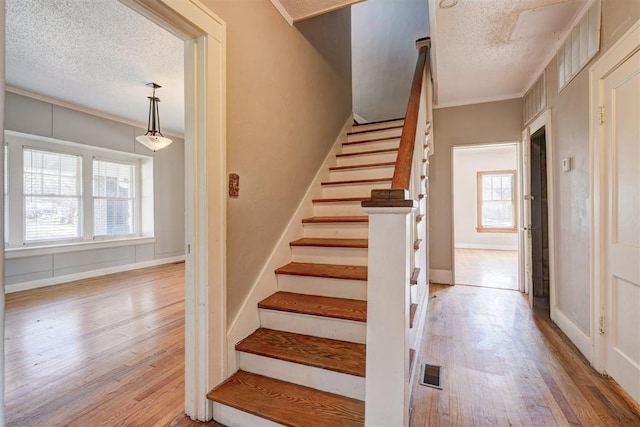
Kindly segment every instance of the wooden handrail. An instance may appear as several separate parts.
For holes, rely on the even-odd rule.
[[[424,72],[429,52],[429,46],[422,46],[419,51],[419,54],[413,78],[410,95],[406,112],[404,125],[402,130],[399,148],[391,188],[405,190],[409,189],[413,159],[414,146],[418,123],[418,119]]]

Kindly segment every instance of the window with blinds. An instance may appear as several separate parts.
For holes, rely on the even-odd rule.
[[[94,211],[94,236],[109,236],[130,235],[135,233],[134,226],[134,204],[135,198],[134,189],[135,165],[131,163],[121,163],[93,158],[93,189]]]
[[[24,206],[24,243],[60,240],[72,240],[81,238],[82,172],[82,157],[75,155],[28,148],[23,148],[23,184]]]

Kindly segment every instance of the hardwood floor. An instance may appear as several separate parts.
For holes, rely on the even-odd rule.
[[[184,415],[184,264],[173,264],[7,295],[6,320],[6,422],[8,426],[170,426],[175,427],[216,426],[220,424],[194,422]],[[519,292],[464,286],[447,287],[432,285],[427,334],[419,361],[443,365],[443,391],[416,385],[411,426],[488,425],[536,426],[541,425],[640,426],[640,412],[624,399],[613,381],[600,377],[549,320],[530,311],[524,298]]]
[[[518,290],[519,285],[518,280],[518,251],[512,251],[469,249],[455,249],[455,283],[458,284],[496,288]]]
[[[614,382],[597,374],[564,335],[549,319],[530,310],[523,294],[514,291],[467,286],[431,285],[427,331],[419,360],[419,364],[428,363],[442,366],[442,390],[415,385],[411,426],[640,426],[640,411],[631,399],[627,400]]]
[[[109,425],[151,426],[169,424],[184,410],[184,264],[180,263],[133,271],[61,285],[6,295],[5,373],[6,377],[6,422],[8,426],[86,426]]]

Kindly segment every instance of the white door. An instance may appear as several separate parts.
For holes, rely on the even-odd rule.
[[[520,230],[521,236],[520,241],[521,271],[523,272],[522,279],[524,282],[524,292],[528,294],[530,306],[533,306],[532,277],[532,246],[530,224],[531,224],[530,173],[531,168],[530,159],[531,154],[530,133],[530,128],[528,127],[522,132],[522,157],[521,180],[522,186],[520,194],[522,195],[521,212],[521,225]]]
[[[605,371],[636,399],[640,402],[640,52],[636,52],[619,66],[603,80],[601,97],[604,101],[604,126],[606,158],[607,196],[605,243],[606,256],[605,281],[604,345]]]

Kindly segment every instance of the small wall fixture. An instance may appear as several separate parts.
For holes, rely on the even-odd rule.
[[[155,90],[162,87],[154,82],[151,82],[146,85],[153,88],[152,97],[147,97],[150,101],[148,123],[146,134],[136,137],[136,140],[150,149],[155,152],[166,147],[172,143],[172,140],[163,136],[160,130],[160,123],[158,105],[160,101],[155,95]]]

